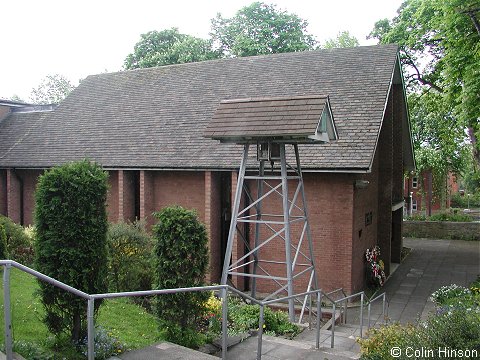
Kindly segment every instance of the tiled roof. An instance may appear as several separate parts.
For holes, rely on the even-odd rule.
[[[219,60],[88,76],[54,111],[40,115],[24,114],[12,115],[0,123],[0,167],[47,167],[86,157],[97,161],[107,168],[213,168],[237,168],[241,157],[239,145],[225,144],[203,137],[204,130],[222,100],[247,98],[328,94],[338,133],[338,141],[320,145],[301,145],[300,152],[303,168],[334,170],[368,170],[372,161],[394,69],[397,64],[397,47],[392,45],[375,46],[293,53]]]
[[[328,96],[309,95],[307,96],[256,98],[223,100],[215,112],[204,133],[205,137],[216,139],[221,141],[242,142],[258,139],[291,139],[306,140],[310,136],[315,135],[323,112],[327,106]]]

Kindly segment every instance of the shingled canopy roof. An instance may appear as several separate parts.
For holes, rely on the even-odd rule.
[[[301,143],[322,142],[328,142],[337,138],[330,107],[328,96],[316,95],[308,95],[306,96],[257,98],[226,100],[221,101],[212,119],[206,128],[204,135],[222,142],[249,143],[266,140]]]
[[[237,144],[222,144],[203,136],[206,127],[222,100],[245,98],[299,96],[314,94],[328,94],[338,134],[338,141],[320,145],[300,145],[303,169],[330,171],[370,171],[389,93],[393,83],[401,84],[397,47],[393,44],[345,49],[325,50],[218,60],[88,76],[55,110],[38,115],[26,114],[13,114],[0,122],[0,167],[33,168],[44,168],[87,157],[97,161],[107,168],[176,169],[237,169],[242,152]],[[406,157],[411,148],[409,138],[403,140]]]

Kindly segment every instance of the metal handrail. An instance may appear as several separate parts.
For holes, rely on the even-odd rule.
[[[88,360],[94,360],[95,356],[94,341],[95,334],[94,317],[94,302],[98,299],[110,299],[124,297],[147,296],[187,292],[206,291],[220,291],[222,300],[222,359],[227,359],[227,344],[228,290],[259,305],[260,307],[257,359],[261,359],[262,340],[264,319],[264,307],[274,303],[304,296],[311,296],[316,294],[317,300],[316,347],[318,350],[319,346],[320,323],[321,317],[321,302],[323,293],[321,289],[304,292],[302,293],[265,301],[258,300],[228,285],[214,285],[210,286],[152,290],[143,291],[89,294],[75,288],[12,260],[0,260],[0,266],[4,267],[3,281],[4,285],[5,343],[6,354],[7,360],[13,359],[13,345],[11,316],[10,293],[10,268],[14,267],[24,272],[31,274],[39,279],[87,300],[87,350]]]
[[[368,300],[368,318],[367,316],[368,321],[367,325],[367,329],[370,329],[371,311],[371,304],[382,298],[382,314],[384,321],[385,324],[386,322],[386,308],[388,312],[388,302],[386,297],[386,293],[385,292],[381,294],[380,294],[374,298]]]
[[[347,301],[352,298],[359,296],[361,297],[360,318],[360,337],[363,338],[363,315],[364,299],[365,293],[362,291],[357,293],[346,296],[333,302],[332,318],[331,335],[331,348],[335,348],[334,347],[335,325],[336,321],[335,317],[336,313],[336,307],[337,303],[343,302],[344,312],[344,321],[346,324],[346,313],[348,308],[347,305]]]
[[[316,295],[316,315],[317,319],[316,326],[316,349],[319,349],[320,325],[322,315],[321,304],[323,296],[333,304],[331,335],[331,347],[334,348],[334,340],[336,307],[338,303],[344,303],[344,319],[346,323],[347,302],[351,298],[361,296],[360,313],[360,337],[363,337],[363,307],[368,304],[368,329],[370,326],[371,304],[383,298],[383,308],[382,313],[385,320],[385,311],[388,304],[385,292],[364,303],[365,294],[363,291],[335,300],[329,296],[340,291],[345,294],[343,287],[325,294],[321,289],[308,291],[301,293],[265,301],[261,301],[250,296],[229,285],[213,285],[209,286],[151,290],[143,291],[90,294],[84,292],[12,260],[0,260],[0,266],[4,267],[3,280],[4,284],[5,346],[7,360],[13,359],[13,348],[10,295],[10,268],[14,267],[24,272],[31,274],[39,279],[87,300],[87,346],[88,360],[94,360],[95,355],[94,342],[95,331],[94,322],[94,302],[98,299],[108,299],[124,297],[147,296],[187,292],[208,291],[219,291],[222,299],[222,359],[227,359],[227,340],[228,292],[230,291],[260,306],[259,326],[257,352],[257,359],[261,359],[261,355],[263,336],[264,312],[265,306],[299,297],[310,297],[309,316],[309,327],[312,322],[312,295]]]

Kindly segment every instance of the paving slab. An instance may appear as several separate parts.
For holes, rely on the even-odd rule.
[[[480,242],[455,240],[409,239],[404,239],[404,246],[412,248],[412,252],[390,277],[383,290],[389,299],[388,315],[390,322],[414,323],[427,317],[435,308],[429,298],[432,292],[444,285],[454,284],[466,286],[480,275]],[[331,360],[348,360],[360,358],[359,347],[355,339],[360,335],[358,326],[360,317],[359,308],[349,309],[347,326],[337,325],[335,335],[335,349],[330,349],[331,331],[322,330],[320,334],[320,349],[315,349],[315,331],[306,329],[293,341],[263,336],[262,360],[312,359]],[[147,348],[133,351],[112,359],[130,360],[169,359],[185,359],[206,360],[219,358],[165,342]],[[255,360],[257,355],[257,337],[251,337],[228,349],[228,358],[234,360]],[[381,306],[371,305],[371,326],[381,325],[385,320],[381,314]],[[366,309],[363,314],[364,324],[363,333],[366,334],[367,314]]]
[[[309,359],[336,360],[346,360],[359,359],[359,354],[338,349],[331,349],[327,347],[321,347],[317,349],[310,345],[301,342],[288,340],[264,335],[262,347],[262,360],[272,360]],[[258,341],[257,337],[252,337],[233,347],[228,353],[228,359],[237,360],[255,360],[257,356],[257,345]]]
[[[182,360],[180,359],[189,360],[218,360],[218,358],[210,355],[168,342],[163,342],[144,348],[128,352],[125,353],[116,357],[112,357],[108,360]]]

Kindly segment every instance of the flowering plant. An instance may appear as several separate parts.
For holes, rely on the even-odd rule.
[[[367,262],[367,278],[369,285],[374,287],[383,286],[386,280],[386,276],[384,270],[384,264],[382,260],[379,260],[380,252],[380,248],[377,246],[375,246],[371,249],[367,249],[365,255]]]
[[[437,290],[431,295],[430,300],[437,305],[442,305],[446,303],[448,299],[459,298],[470,295],[472,292],[471,290],[462,286],[459,286],[455,284],[450,284],[452,285],[443,286]]]

